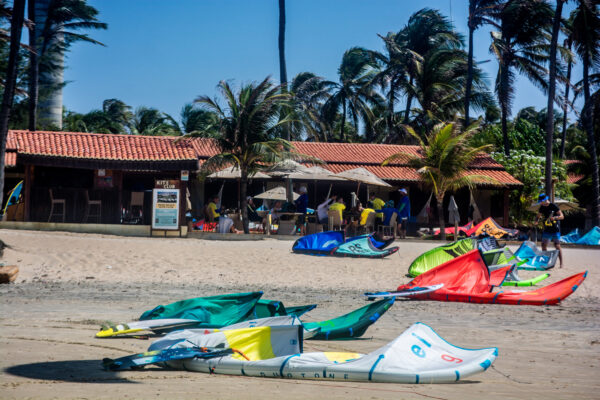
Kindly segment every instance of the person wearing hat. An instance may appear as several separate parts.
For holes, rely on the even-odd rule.
[[[296,212],[303,214],[298,217],[297,221],[296,226],[300,228],[301,235],[306,235],[306,227],[305,223],[308,205],[308,199],[307,190],[306,186],[302,186],[299,188],[300,196],[295,201]]]
[[[560,263],[559,268],[562,268],[563,262],[562,250],[560,244],[560,223],[559,221],[564,219],[564,216],[561,210],[553,203],[551,203],[549,197],[545,194],[540,194],[538,197],[538,204],[540,205],[535,223],[537,225],[542,217],[543,219],[542,248],[543,252],[547,250],[548,241],[553,241],[555,247],[559,252],[559,259]]]
[[[406,232],[408,220],[410,216],[410,211],[411,207],[410,205],[410,201],[407,190],[404,187],[398,190],[401,197],[398,204],[398,228],[397,226],[399,236],[402,240],[406,238]]]

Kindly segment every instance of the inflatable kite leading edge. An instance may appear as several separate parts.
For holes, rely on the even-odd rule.
[[[111,370],[125,369],[133,364],[136,369],[151,363],[157,363],[173,368],[207,373],[299,379],[311,379],[384,382],[413,384],[417,383],[451,383],[484,371],[491,366],[498,354],[497,347],[471,350],[454,346],[442,338],[430,327],[421,323],[416,323],[391,342],[368,354],[348,352],[320,352],[302,353],[302,332],[295,326],[271,326],[210,332],[192,331],[176,331],[151,345],[150,352],[114,360],[105,359],[104,368]]]
[[[343,231],[328,231],[309,235],[300,238],[293,243],[292,251],[296,253],[326,256],[381,258],[388,256],[398,251],[398,247],[384,248],[394,240],[381,241],[371,235],[364,235],[345,239]]]

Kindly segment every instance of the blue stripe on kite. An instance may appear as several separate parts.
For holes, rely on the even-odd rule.
[[[351,327],[349,329],[350,335],[352,338],[353,334],[353,328]]]
[[[329,330],[325,332],[326,340],[328,340],[330,332]]]
[[[523,299],[519,299],[517,303],[517,305],[520,305],[522,300]]]
[[[492,303],[495,303],[495,301],[499,294],[503,292],[504,291],[501,291],[497,293],[494,297],[492,301]]]
[[[243,367],[242,366],[241,371],[242,375],[246,376],[244,375],[246,375]]]
[[[497,357],[498,355],[498,350],[499,349],[495,348],[493,355]]]
[[[431,347],[431,344],[424,339],[417,335],[413,332],[412,335],[416,337],[422,342],[429,347]]]
[[[371,368],[369,372],[368,379],[370,382],[372,379],[372,375],[374,371],[374,370],[379,362],[385,357],[384,354],[380,354],[378,358]]]
[[[419,380],[420,378],[418,374],[416,376],[416,382],[414,383],[418,384],[419,382]]]
[[[458,381],[460,379],[460,375],[458,371],[459,370],[455,370],[456,377],[456,381]]]
[[[578,285],[574,285],[572,288],[573,293],[578,287]]]
[[[543,303],[544,306],[547,302],[547,299],[545,299]]]
[[[480,363],[480,366],[485,370],[487,370],[491,365],[491,361],[489,360],[485,360],[484,362]]]
[[[283,370],[287,362],[292,358],[298,356],[300,356],[300,354],[293,354],[285,359],[281,365],[280,370],[279,372],[281,377],[283,377]],[[243,373],[243,370],[242,371]]]
[[[583,276],[585,279],[587,276],[588,271],[586,270]]]

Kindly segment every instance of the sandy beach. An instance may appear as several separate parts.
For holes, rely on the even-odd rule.
[[[488,371],[456,384],[412,385],[322,381],[305,381],[226,376],[148,368],[142,371],[110,372],[102,370],[100,360],[145,351],[151,341],[128,338],[96,339],[94,335],[103,321],[122,322],[134,321],[144,310],[190,297],[259,290],[265,291],[263,298],[281,300],[287,305],[318,304],[306,317],[306,321],[327,319],[365,305],[362,292],[393,288],[410,280],[405,275],[412,259],[440,243],[399,240],[400,252],[382,260],[316,257],[291,253],[292,242],[275,240],[230,242],[189,239],[133,238],[100,235],[0,230],[0,238],[11,247],[5,250],[3,262],[19,266],[20,272],[15,283],[0,286],[0,341],[1,351],[0,399],[103,399],[108,398],[237,399],[241,398],[406,399],[596,399],[600,398],[600,297],[600,250],[564,249],[566,268],[552,270],[546,285],[584,270],[589,270],[588,278],[578,290],[558,306],[512,306],[430,302],[399,301],[358,341],[305,341],[305,351],[338,350],[369,352],[387,343],[416,321],[428,324],[449,342],[462,347],[499,347],[499,357]],[[523,271],[519,274],[526,279],[535,276],[536,272]]]

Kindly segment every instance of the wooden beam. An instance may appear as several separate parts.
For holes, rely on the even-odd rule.
[[[34,165],[26,165],[25,168],[24,191],[24,221],[29,223],[30,219],[31,197],[31,194],[34,176]]]
[[[509,227],[509,191],[508,189],[504,189],[504,199],[503,220],[503,226],[508,227]]]

